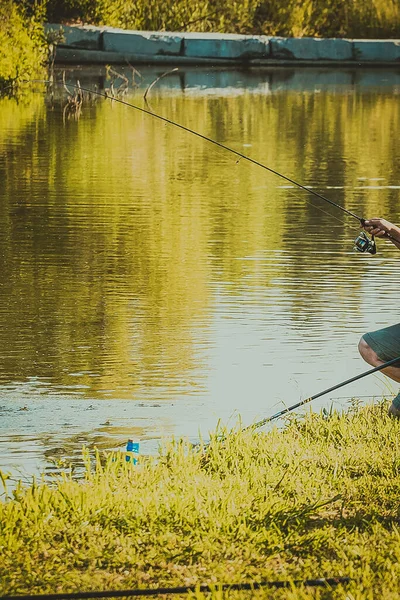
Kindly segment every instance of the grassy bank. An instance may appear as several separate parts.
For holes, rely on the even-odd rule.
[[[289,36],[347,37],[362,38],[393,38],[400,37],[400,3],[396,0],[316,0],[210,0],[166,0],[162,2],[156,0],[48,0],[47,5],[48,17],[50,21],[76,20],[96,24],[102,24],[130,29],[149,30],[234,32],[238,33]]]
[[[214,439],[205,458],[180,442],[164,445],[157,460],[143,462],[138,469],[110,456],[94,468],[88,463],[85,482],[77,482],[65,477],[53,487],[41,484],[14,492],[14,498],[0,504],[0,544],[2,555],[0,570],[0,592],[13,594],[221,582],[227,583],[267,579],[301,579],[345,574],[356,580],[345,589],[276,591],[269,598],[314,598],[385,599],[398,598],[400,591],[399,497],[400,489],[400,423],[387,418],[385,405],[355,408],[344,414],[310,414],[304,419],[290,422],[285,430],[259,434],[231,432],[224,443]],[[228,598],[265,597],[265,592],[229,592]],[[222,599],[220,591],[211,596]]]
[[[5,91],[9,93],[17,87],[21,80],[35,77],[44,76],[44,68],[48,55],[48,45],[45,38],[42,24],[45,18],[45,8],[44,4],[35,3],[32,7],[12,0],[4,0],[0,4],[0,93]]]

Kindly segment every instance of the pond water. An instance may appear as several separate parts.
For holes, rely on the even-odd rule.
[[[357,343],[363,332],[399,321],[398,274],[400,254],[389,242],[379,241],[376,257],[353,252],[353,241],[360,231],[356,220],[272,174],[194,136],[133,109],[101,98],[85,101],[79,118],[65,110],[67,94],[60,87],[46,94],[40,86],[20,100],[0,99],[0,468],[18,477],[57,470],[54,460],[79,461],[82,445],[104,449],[123,448],[129,437],[141,442],[141,452],[155,452],[160,438],[183,435],[193,440],[215,428],[218,421],[234,424],[239,414],[246,425],[370,368],[358,356]],[[400,70],[310,70],[219,71],[180,70],[159,81],[149,92],[150,109],[244,153],[365,217],[382,216],[400,223]],[[313,408],[343,405],[354,395],[367,401],[397,391],[394,384],[381,375],[365,378],[315,402]],[[125,100],[144,107],[143,92],[161,72],[143,68],[140,74],[125,69],[131,85]],[[67,80],[102,89],[108,85],[103,69],[67,71]]]

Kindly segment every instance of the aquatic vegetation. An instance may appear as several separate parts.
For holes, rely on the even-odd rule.
[[[184,440],[165,442],[155,458],[142,457],[137,468],[125,462],[124,457],[112,454],[91,461],[86,454],[86,479],[77,482],[67,475],[55,480],[52,486],[36,481],[27,489],[19,487],[0,505],[1,593],[30,593],[205,583],[230,583],[253,580],[292,579],[347,575],[355,580],[346,587],[347,598],[395,598],[400,590],[398,503],[400,480],[400,423],[387,417],[385,404],[361,407],[356,403],[346,412],[327,411],[288,419],[286,429],[253,434],[236,430],[216,432],[206,453],[192,448]],[[344,598],[344,589],[333,590],[298,590],[270,593],[273,598]],[[235,592],[238,598],[261,596],[261,592]],[[211,597],[224,597],[218,590]]]
[[[57,0],[48,0],[48,18],[53,21],[66,20],[80,20],[84,22],[110,25],[124,28],[152,30],[234,32],[241,33],[290,36],[347,37],[362,37],[395,38],[400,36],[400,4],[395,0],[356,0],[350,3],[345,0],[327,0],[316,2],[312,0],[247,0],[240,2],[233,0],[197,0],[193,2],[186,0],[166,0],[162,2],[155,0],[84,0],[68,0],[64,2]]]

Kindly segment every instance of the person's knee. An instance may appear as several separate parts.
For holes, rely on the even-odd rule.
[[[363,337],[361,337],[360,341],[359,339],[358,348],[359,352],[363,358],[366,358],[371,350],[370,346],[367,343]]]
[[[359,340],[358,349],[363,359],[369,364],[373,366],[377,366],[382,363],[379,358],[376,354],[374,350],[370,347],[363,337]]]

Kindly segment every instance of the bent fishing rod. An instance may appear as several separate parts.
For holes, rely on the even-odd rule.
[[[24,80],[24,83],[38,83],[50,85],[56,85],[64,87],[67,85],[77,90],[93,94],[132,108],[142,113],[157,119],[165,123],[178,128],[233,154],[241,159],[245,160],[273,174],[339,209],[343,212],[357,220],[363,228],[365,224],[365,219],[361,217],[311,188],[300,183],[270,167],[230,147],[188,127],[151,111],[145,108],[138,106],[120,98],[110,95],[106,93],[81,86],[79,82],[76,84],[44,80],[32,79],[34,80]],[[370,239],[363,231],[356,239],[354,249],[360,252],[366,252],[372,254],[376,254],[376,246],[373,235]]]
[[[271,416],[263,419],[251,425],[244,428],[244,430],[252,430],[260,428],[274,420],[275,420],[296,409],[318,398],[358,380],[372,374],[382,370],[397,363],[400,363],[400,357],[397,357],[369,370],[333,386],[323,391],[298,402],[290,407],[285,408]]]
[[[192,134],[253,164],[260,167],[337,208],[355,219],[360,223],[362,228],[365,224],[365,219],[335,202],[327,198],[323,195],[268,166],[224,144],[190,128],[174,121],[168,118],[157,114],[149,110],[103,92],[81,86],[78,80],[77,84],[67,84],[72,88],[102,97],[118,103],[132,108],[142,113],[147,115]],[[349,379],[301,401],[253,424],[244,429],[257,429],[274,420],[279,418],[292,411],[324,395],[369,375],[382,370],[400,361],[400,357],[386,362],[381,365]],[[355,249],[361,252],[376,253],[376,246],[373,235],[370,240],[370,238],[362,231],[355,241]],[[25,80],[24,83],[39,83],[49,85],[57,85],[65,87],[65,83],[48,80]],[[387,233],[387,237],[392,237]]]

